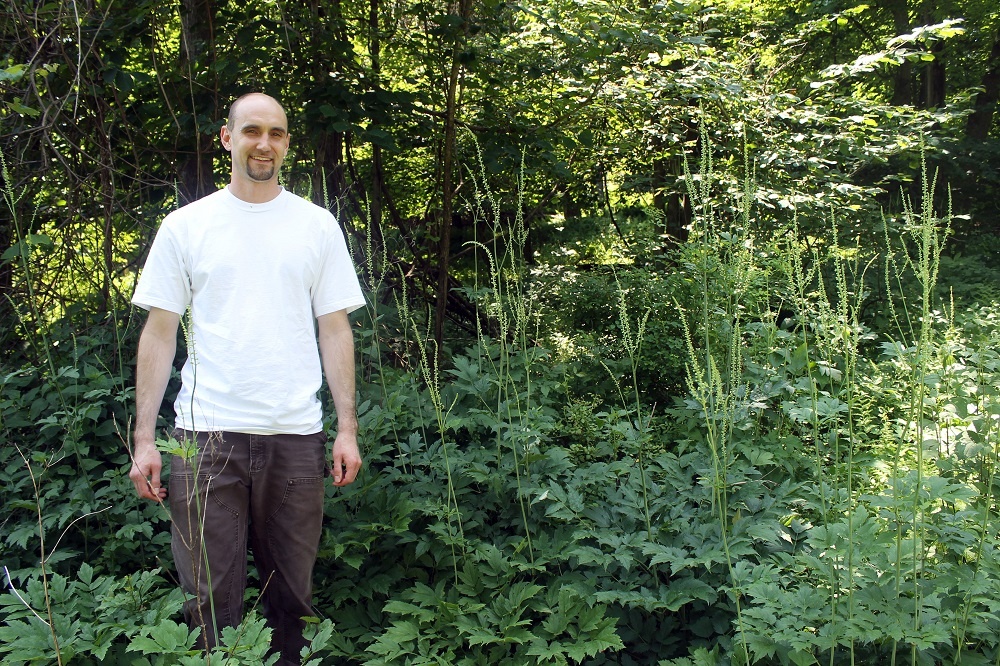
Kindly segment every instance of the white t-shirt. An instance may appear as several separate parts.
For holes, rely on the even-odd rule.
[[[312,434],[322,429],[322,415],[317,393],[323,382],[314,318],[336,311],[357,309],[365,303],[341,228],[330,212],[284,190],[273,201],[252,205],[235,197],[225,188],[166,215],[151,248],[131,302],[142,308],[156,307],[183,315],[189,306],[191,312],[187,359],[182,371],[182,387],[174,404],[177,428],[200,431],[227,431],[260,434]]]

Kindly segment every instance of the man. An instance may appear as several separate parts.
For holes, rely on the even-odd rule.
[[[325,373],[337,415],[337,434],[331,451],[334,486],[353,483],[362,464],[357,442],[354,348],[348,313],[365,304],[340,226],[329,212],[288,192],[278,184],[278,173],[290,141],[285,111],[274,98],[254,92],[235,101],[219,137],[231,157],[231,179],[228,187],[171,213],[164,220],[152,245],[132,302],[149,312],[138,346],[133,464],[129,475],[140,497],[159,502],[169,496],[161,484],[162,457],[155,444],[155,423],[171,370],[180,318],[190,309],[185,329],[189,349],[175,406],[175,437],[190,453],[172,457],[169,485],[173,553],[181,585],[189,596],[184,613],[192,627],[201,627],[201,646],[216,646],[223,627],[238,624],[242,618],[248,545],[261,578],[263,613],[273,631],[272,650],[281,652],[281,664],[299,664],[305,616],[311,616],[311,579],[322,527],[326,449],[318,391]]]

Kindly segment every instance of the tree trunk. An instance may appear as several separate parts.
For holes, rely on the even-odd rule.
[[[942,108],[945,104],[946,84],[945,50],[943,43],[937,43],[932,50],[935,60],[926,62],[921,73],[921,107],[928,109]]]
[[[443,348],[444,328],[449,289],[450,251],[454,196],[453,178],[456,143],[456,123],[459,81],[462,67],[460,56],[468,38],[472,9],[472,0],[459,0],[458,14],[462,19],[462,37],[456,39],[452,49],[451,66],[448,82],[444,128],[444,142],[442,154],[442,206],[439,227],[438,268],[438,282],[434,323],[434,337],[439,351]]]
[[[178,137],[177,154],[177,165],[179,192],[182,205],[200,198],[215,191],[214,158],[216,147],[214,135],[206,133],[199,121],[199,116],[207,115],[214,120],[219,116],[218,81],[206,82],[198,72],[214,61],[215,45],[214,36],[215,0],[181,0],[181,41],[179,57],[179,70],[187,75],[184,80],[188,88],[179,92],[179,108],[191,118],[191,127],[188,132]]]
[[[895,69],[891,102],[895,106],[913,105],[913,67],[911,62],[905,61]],[[911,24],[907,0],[887,0],[884,6],[891,14],[895,35],[899,36],[909,33],[911,29]]]
[[[18,346],[15,341],[20,337],[15,324],[17,318],[12,306],[14,301],[13,284],[13,271],[14,261],[0,261],[0,325],[0,359],[5,358]],[[13,243],[12,225],[5,223],[0,224],[0,253],[5,252]],[[10,210],[4,210],[4,217],[9,216]],[[3,186],[9,186],[4,181]]]
[[[338,200],[345,196],[347,187],[346,170],[344,163],[344,144],[345,136],[342,132],[320,131],[316,143],[316,154],[315,161],[317,169],[316,178],[316,186],[314,190],[314,201],[318,196],[324,199],[315,201],[320,205],[329,207],[334,200]]]
[[[101,246],[102,250],[103,273],[101,277],[100,292],[101,311],[109,311],[111,307],[112,276],[114,269],[114,240],[115,228],[114,221],[115,199],[116,195],[113,177],[111,170],[114,163],[113,147],[106,131],[98,132],[97,140],[101,157],[100,176],[100,186],[103,203],[103,234]],[[95,104],[95,111],[102,126],[106,126],[106,120],[102,104]]]
[[[686,189],[677,187],[677,180],[683,173],[683,158],[675,154],[668,157],[662,157],[655,160],[653,166],[654,185],[655,189],[654,200],[656,208],[664,213],[665,232],[671,243],[682,244],[688,240],[691,221],[691,212],[687,200]]]
[[[312,95],[323,93],[323,82],[329,81],[329,73],[331,69],[339,75],[344,75],[344,61],[339,57],[328,59],[313,54],[323,54],[330,43],[339,44],[347,40],[340,0],[310,0],[308,7],[309,30],[304,33],[303,38],[309,46],[299,50],[311,59],[304,63],[302,76],[313,81]],[[330,129],[327,122],[317,131],[315,140],[309,142],[314,146],[314,163],[312,176],[313,202],[332,209],[339,214],[339,204],[348,194],[346,155],[347,133]],[[309,101],[325,101],[321,95]]]
[[[369,196],[369,216],[370,234],[381,224],[382,210],[383,184],[384,182],[381,146],[373,143],[372,148],[371,186]],[[380,0],[370,0],[369,13],[369,51],[371,62],[373,83],[376,93],[381,87],[381,77],[380,56],[381,46],[379,20],[380,8]]]
[[[1000,97],[1000,33],[999,31],[989,56],[987,71],[984,75],[980,84],[982,89],[975,97],[973,113],[967,118],[966,133],[966,139],[977,141],[983,141],[987,139],[994,123],[994,117]]]
[[[933,109],[943,107],[945,102],[946,77],[945,58],[945,43],[938,41],[931,49],[934,59],[924,63],[920,76],[921,84],[921,91],[920,104],[922,108]],[[924,0],[922,8],[922,20],[924,25],[930,25],[938,22],[937,9],[932,0]]]

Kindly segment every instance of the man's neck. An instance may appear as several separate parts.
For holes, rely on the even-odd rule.
[[[266,203],[276,198],[281,193],[282,189],[276,180],[269,181],[262,183],[249,183],[232,179],[228,187],[230,193],[237,198],[247,203],[256,204]]]

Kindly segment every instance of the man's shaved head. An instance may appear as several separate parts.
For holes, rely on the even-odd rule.
[[[287,116],[281,103],[271,96],[264,93],[256,92],[252,92],[243,95],[238,98],[231,104],[226,124],[230,131],[233,131],[238,114],[239,106],[245,101],[252,98],[263,98],[271,101],[281,109],[282,114],[286,114],[286,124],[287,122]]]

